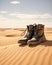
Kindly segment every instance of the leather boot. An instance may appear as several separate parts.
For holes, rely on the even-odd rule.
[[[34,29],[34,33],[33,38],[34,36],[34,40],[33,43],[31,39],[29,42],[29,46],[32,46],[37,45],[46,41],[45,35],[44,32],[44,25],[43,24],[39,24],[35,26]]]
[[[34,34],[34,26],[32,25],[27,25],[27,33],[24,37],[24,38],[21,39],[17,42],[23,45],[26,45],[28,40],[30,40]]]

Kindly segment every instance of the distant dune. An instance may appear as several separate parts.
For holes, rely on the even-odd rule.
[[[28,45],[24,46],[19,46],[18,41],[22,36],[21,35],[25,29],[19,28],[21,29],[18,28],[14,29],[16,28],[12,29],[4,29],[0,28],[0,65],[52,65],[52,28],[49,28],[45,29],[45,34],[47,41],[44,43],[42,43],[38,45],[33,47],[29,47]]]

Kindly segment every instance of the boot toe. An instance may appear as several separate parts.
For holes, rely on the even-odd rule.
[[[27,45],[27,39],[22,39],[17,42],[21,45]]]

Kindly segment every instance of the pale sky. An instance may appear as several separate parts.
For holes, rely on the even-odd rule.
[[[0,0],[0,28],[20,28],[18,27],[22,28],[20,27],[26,27],[26,25],[31,24],[37,23],[38,25],[38,23],[46,25],[44,26],[47,27],[51,27],[52,29],[52,0]]]

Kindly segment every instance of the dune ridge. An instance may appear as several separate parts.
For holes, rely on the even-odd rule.
[[[52,33],[50,33],[50,32],[52,32],[52,30],[51,29],[47,29],[45,30],[45,35],[47,40],[45,43],[42,43],[38,45],[33,47],[29,47],[27,44],[26,46],[19,46],[19,45],[17,41],[18,41],[18,39],[20,39],[22,36],[20,35],[23,32],[22,30],[13,29],[11,30],[10,28],[9,30],[6,29],[5,31],[2,32],[2,30],[0,30],[0,65],[52,65]],[[8,38],[6,35],[15,35],[15,36],[9,36]],[[2,32],[2,33],[1,32]],[[49,32],[49,33],[48,32]],[[1,35],[2,34],[2,35]]]

